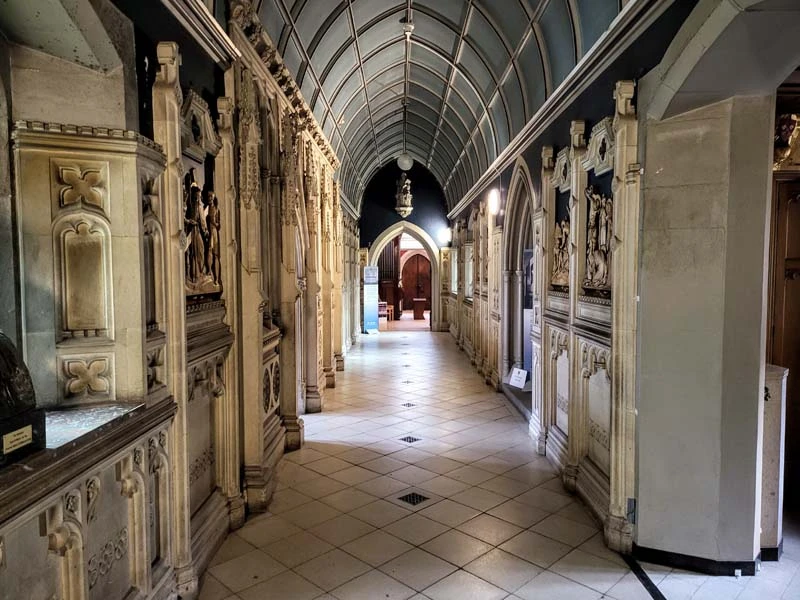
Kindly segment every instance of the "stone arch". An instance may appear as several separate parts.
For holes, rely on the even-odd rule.
[[[441,291],[440,256],[439,249],[432,237],[423,229],[415,224],[404,221],[400,221],[388,227],[378,235],[369,250],[367,265],[376,266],[380,255],[387,244],[397,236],[406,233],[421,243],[431,263],[432,286],[431,311],[430,325],[433,332],[442,330],[441,317]]]
[[[525,337],[523,330],[524,278],[523,251],[528,243],[532,249],[534,243],[533,228],[533,212],[534,204],[533,183],[527,166],[522,158],[518,158],[513,171],[507,198],[503,232],[503,293],[504,303],[501,345],[502,376],[506,375],[512,366],[523,366]],[[541,268],[538,255],[536,259],[537,268]],[[531,343],[528,335],[527,343]]]
[[[800,28],[800,7],[789,9],[787,4],[774,0],[739,0],[735,3],[725,0],[700,0],[668,48],[657,71],[653,74],[655,81],[647,99],[647,116],[657,121],[737,95],[769,94],[800,65],[800,46],[796,42],[796,33]]]

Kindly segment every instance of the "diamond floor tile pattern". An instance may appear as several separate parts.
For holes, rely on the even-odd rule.
[[[399,331],[366,336],[345,356],[346,371],[336,373],[336,387],[327,389],[322,413],[304,415],[306,444],[301,450],[287,454],[278,469],[278,487],[266,514],[252,517],[223,544],[204,579],[200,597],[227,600],[255,600],[260,598],[445,600],[539,598],[605,598],[625,600],[647,593],[621,560],[595,539],[599,530],[586,508],[563,489],[552,466],[536,453],[525,422],[500,394],[494,393],[474,371],[449,334]],[[426,497],[416,505],[399,500],[400,496]]]

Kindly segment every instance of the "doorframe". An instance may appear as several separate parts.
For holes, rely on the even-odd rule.
[[[427,254],[431,264],[431,306],[430,325],[432,331],[444,331],[441,321],[441,301],[440,254],[439,249],[432,237],[424,230],[415,224],[404,221],[400,221],[388,227],[377,236],[368,251],[367,266],[377,266],[379,258],[385,246],[398,236],[407,233],[421,243]]]

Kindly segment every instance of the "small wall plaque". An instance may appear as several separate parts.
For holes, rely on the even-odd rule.
[[[526,382],[527,378],[527,371],[523,369],[513,368],[511,375],[508,382],[508,385],[521,389],[523,388]]]

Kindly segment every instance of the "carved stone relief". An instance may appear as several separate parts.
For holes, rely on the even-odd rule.
[[[75,218],[69,217],[56,223],[54,230],[56,269],[60,292],[56,299],[60,302],[61,332],[60,341],[81,338],[110,337],[111,325],[111,283],[110,235],[106,224],[85,214]]]
[[[551,285],[559,287],[567,287],[569,284],[570,262],[569,252],[570,242],[570,222],[567,216],[560,223],[556,223],[554,227],[552,246],[552,262]]]
[[[586,272],[583,286],[585,290],[595,292],[602,295],[610,295],[610,281],[609,272],[613,230],[613,202],[612,198],[600,193],[595,187],[589,186],[585,192],[589,207],[586,255]]]
[[[186,295],[216,294],[222,291],[220,248],[220,235],[221,219],[219,201],[213,189],[207,185],[202,191],[195,179],[194,168],[190,168],[184,179],[184,201],[185,205],[184,226],[187,242],[185,254],[186,280]]]
[[[60,356],[64,381],[63,398],[68,401],[78,401],[86,399],[94,400],[109,400],[114,398],[113,371],[113,354],[106,354],[89,357],[75,356]]]

